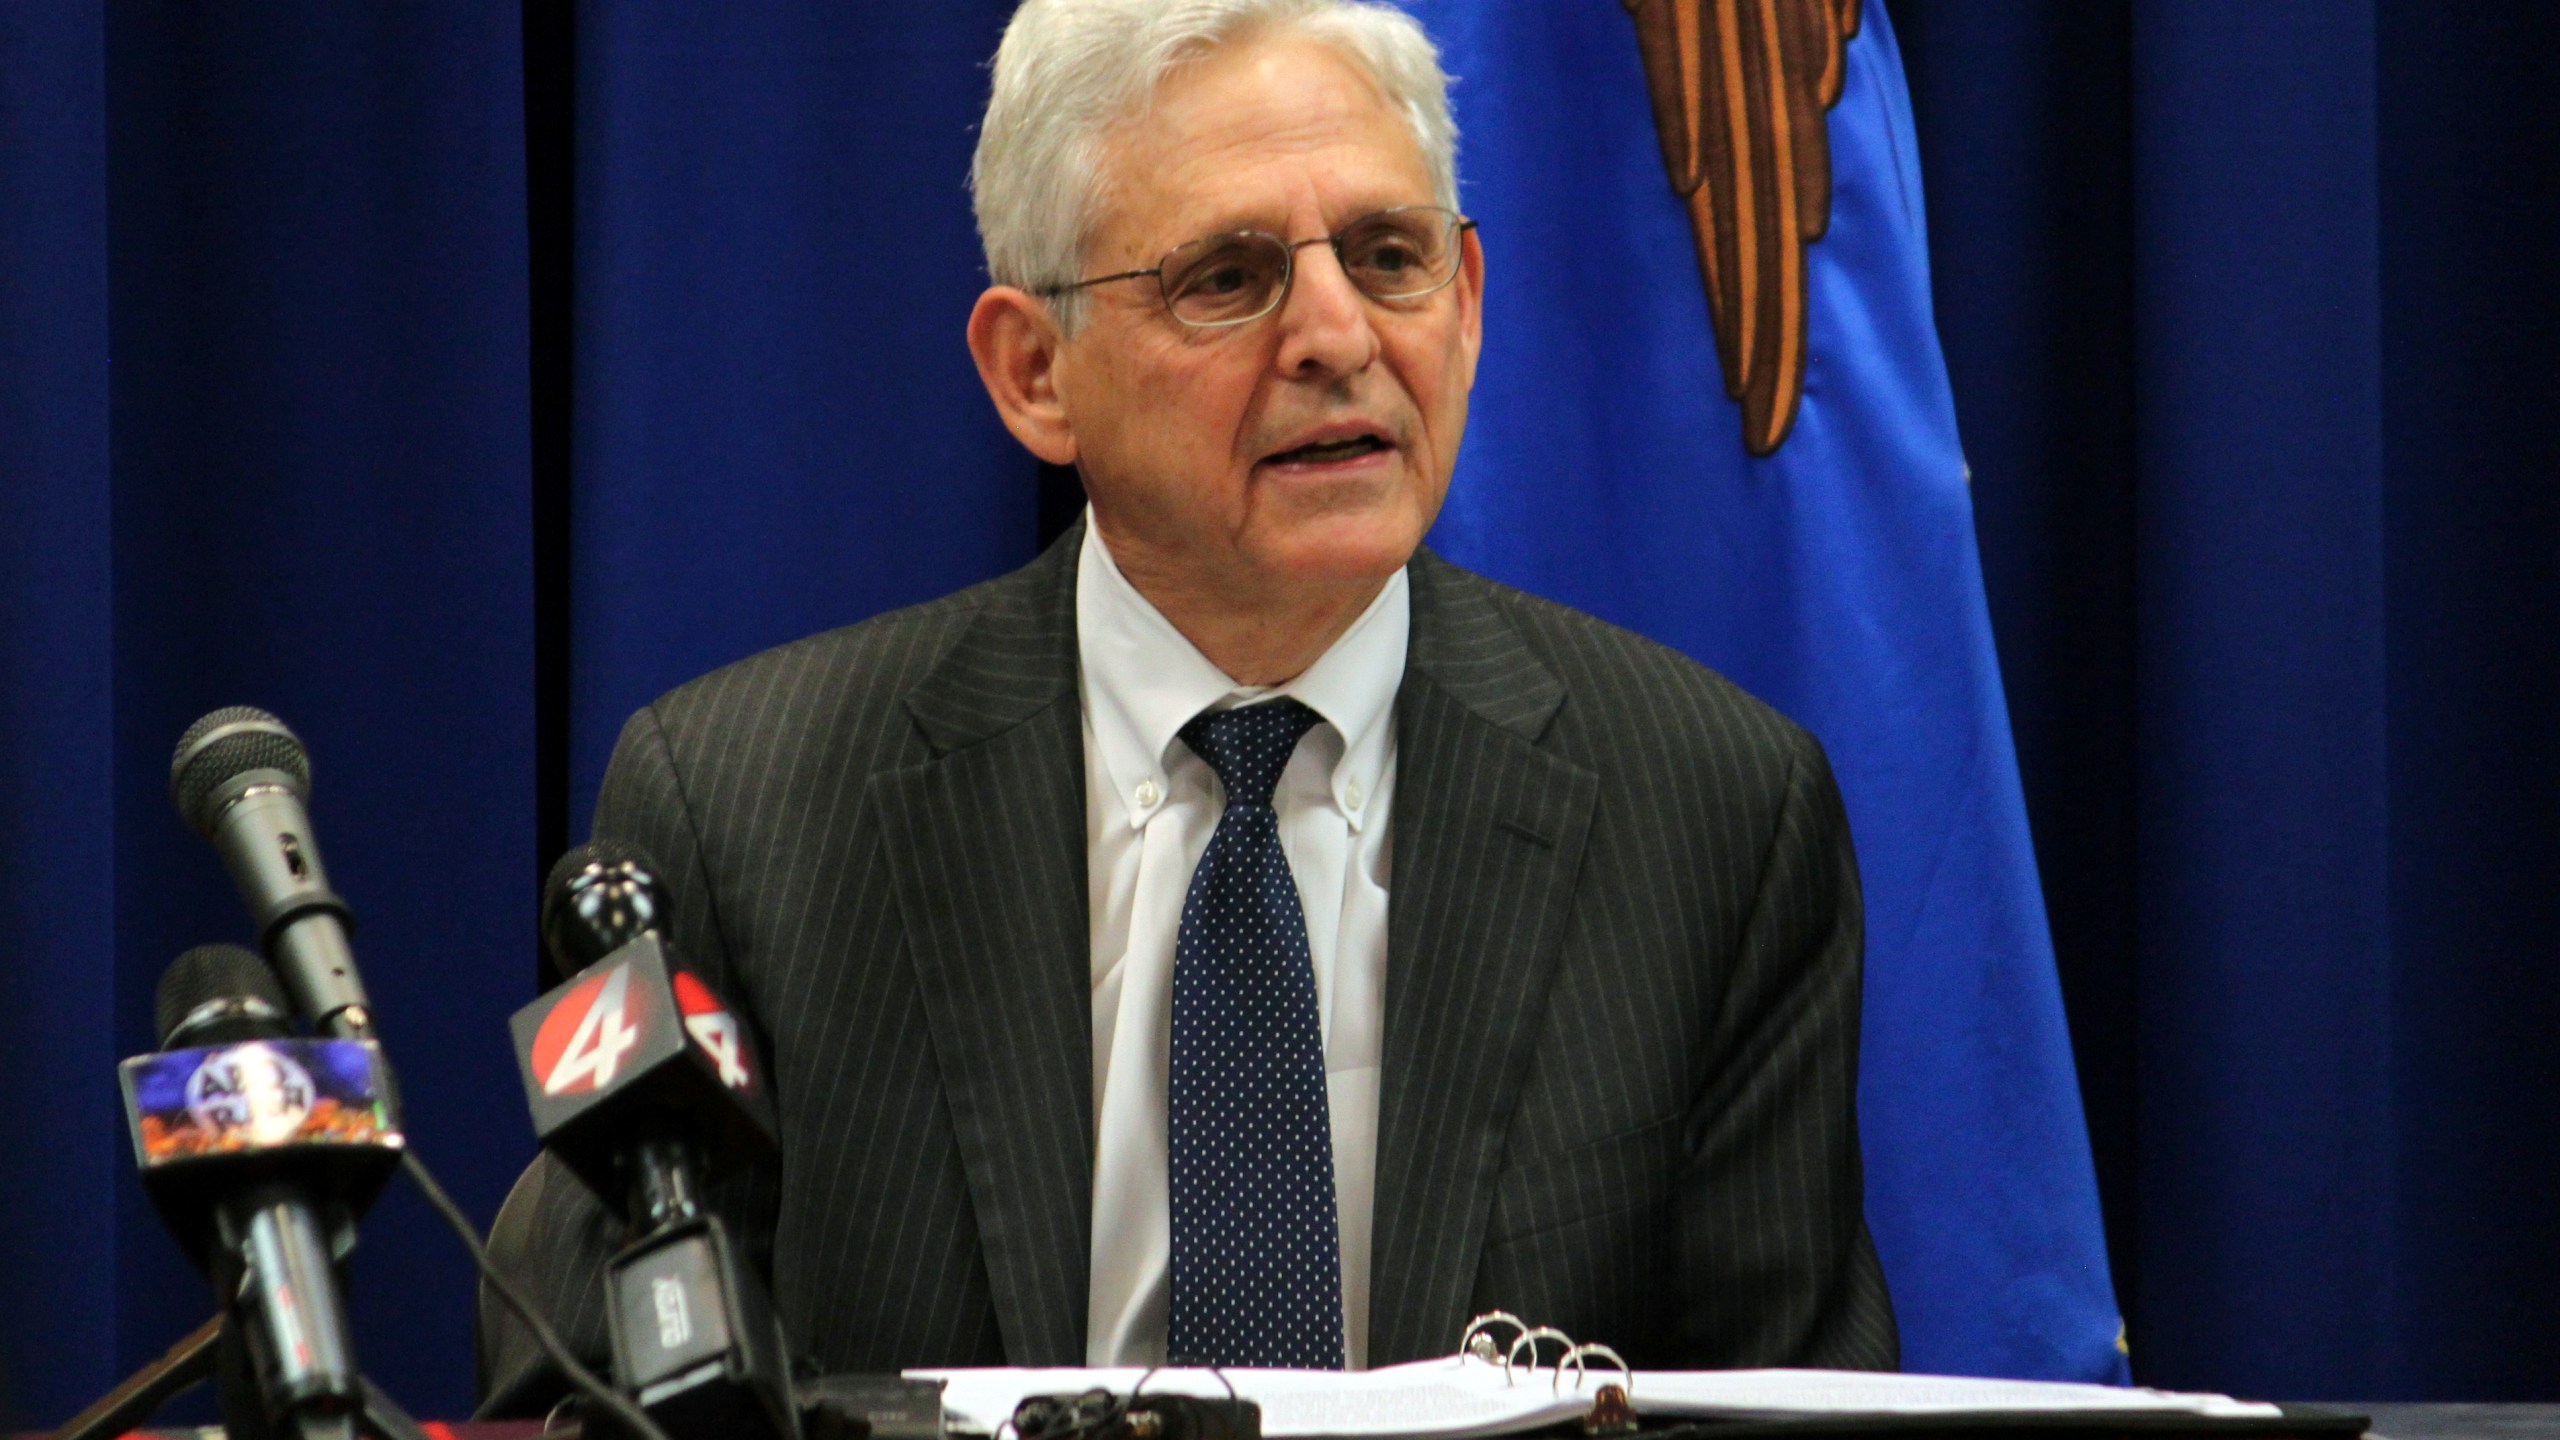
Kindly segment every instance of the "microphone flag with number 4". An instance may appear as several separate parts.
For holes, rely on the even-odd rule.
[[[667,947],[654,931],[629,941],[513,1015],[510,1025],[537,1138],[610,1203],[619,1203],[618,1151],[644,1129],[671,1129],[701,1146],[703,1164],[715,1173],[772,1149],[776,1126],[757,1057],[746,1033],[709,985],[671,964]]]
[[[2127,1374],[2089,1150],[1985,600],[1955,409],[1932,318],[1921,186],[1906,88],[1889,18],[1878,0],[1678,0],[1492,5],[1475,0],[1406,0],[1441,45],[1462,130],[1464,198],[1487,256],[1485,336],[1465,452],[1432,544],[1452,559],[1637,630],[1713,666],[1811,730],[1827,748],[1849,809],[1864,884],[1867,938],[1859,1112],[1868,1209],[1913,1371],[2122,1382]]]
[[[528,1056],[531,1071],[546,1098],[585,1093],[611,1085],[623,1057],[637,1045],[648,1015],[645,1005],[635,1014],[629,1002],[630,965],[620,962],[575,983],[544,1014]]]
[[[741,1027],[720,1000],[705,983],[688,971],[676,971],[672,988],[687,1032],[704,1054],[713,1059],[717,1078],[735,1092],[753,1093],[754,1078]]]

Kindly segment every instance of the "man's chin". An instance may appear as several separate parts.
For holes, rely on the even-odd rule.
[[[1383,579],[1408,562],[1437,511],[1440,487],[1430,485],[1404,465],[1371,465],[1334,477],[1291,475],[1275,486],[1262,474],[1249,534],[1261,561],[1270,569],[1310,583]],[[1403,456],[1382,456],[1400,462]]]
[[[1383,580],[1408,563],[1424,532],[1407,517],[1329,516],[1296,524],[1263,549],[1263,569],[1287,582],[1310,585],[1335,585]]]

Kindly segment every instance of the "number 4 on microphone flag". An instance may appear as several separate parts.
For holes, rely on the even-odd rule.
[[[1626,0],[1622,3],[1487,5],[1477,0],[1405,0],[1441,44],[1464,140],[1465,209],[1480,222],[1487,263],[1486,333],[1466,449],[1432,543],[1450,558],[1640,631],[1715,667],[1811,730],[1828,750],[1851,816],[1866,896],[1867,964],[1859,1105],[1870,1223],[1885,1265],[1910,1370],[2120,1382],[2127,1374],[2088,1146],[1983,590],[1965,462],[1931,308],[1920,175],[1899,52],[1880,0]]]

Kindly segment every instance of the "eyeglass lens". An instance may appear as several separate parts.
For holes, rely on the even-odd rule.
[[[1179,320],[1196,325],[1228,325],[1258,317],[1276,306],[1292,272],[1292,246],[1275,237],[1255,231],[1211,236],[1179,247],[1164,258],[1160,280],[1168,307]],[[1384,212],[1359,220],[1332,239],[1347,277],[1364,294],[1376,300],[1414,299],[1446,285],[1454,276],[1458,255],[1455,239],[1459,218],[1446,210],[1418,207]]]

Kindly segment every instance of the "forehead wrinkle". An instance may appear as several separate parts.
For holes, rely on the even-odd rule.
[[[1137,228],[1169,232],[1165,245],[1219,230],[1283,228],[1292,197],[1272,194],[1220,195],[1219,177],[1277,161],[1306,160],[1337,151],[1318,181],[1330,199],[1366,208],[1432,200],[1428,166],[1410,127],[1363,68],[1320,41],[1277,37],[1249,42],[1239,52],[1215,51],[1168,76],[1142,110],[1105,133],[1102,195],[1109,197],[1105,229],[1125,215],[1131,201],[1154,199],[1150,219]],[[1292,88],[1272,71],[1276,63],[1312,54],[1326,59],[1323,82]],[[1223,61],[1234,77],[1226,83],[1203,84],[1201,74]],[[1141,250],[1154,241],[1123,234],[1122,245]]]

